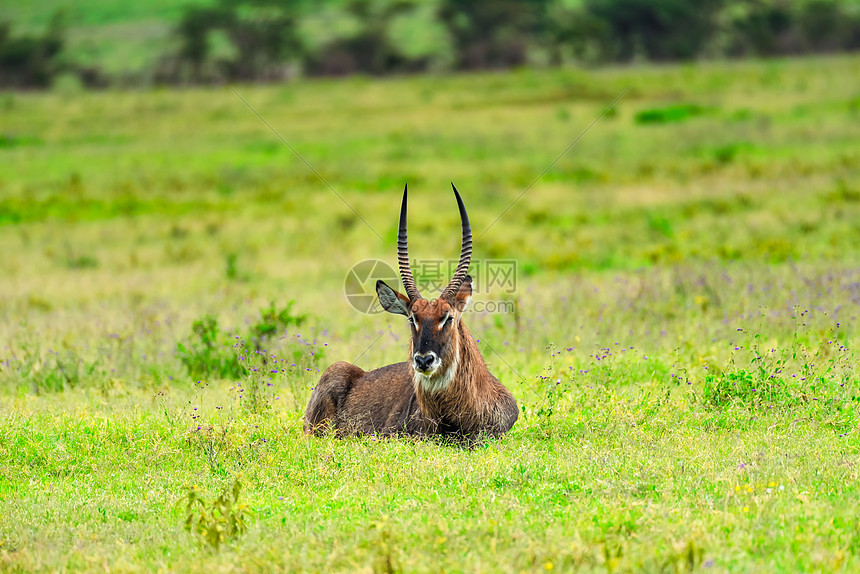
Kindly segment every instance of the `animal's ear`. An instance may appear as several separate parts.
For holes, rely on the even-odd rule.
[[[470,275],[466,275],[457,292],[452,303],[454,307],[459,314],[463,313],[471,298],[472,294],[472,279]]]
[[[410,302],[407,297],[397,292],[379,279],[376,284],[376,289],[379,300],[383,308],[388,312],[408,316],[408,310]]]

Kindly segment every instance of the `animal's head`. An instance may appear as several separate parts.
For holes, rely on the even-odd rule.
[[[462,225],[462,248],[458,266],[450,282],[437,299],[430,301],[423,298],[416,287],[409,263],[406,226],[407,194],[405,188],[402,201],[398,239],[398,261],[402,280],[406,294],[399,293],[381,281],[377,281],[376,288],[380,303],[387,312],[407,316],[412,333],[411,360],[415,372],[427,377],[438,375],[443,364],[449,369],[457,360],[460,340],[459,325],[463,313],[472,294],[472,279],[467,273],[470,262],[472,247],[471,230],[467,212],[455,186],[454,191],[458,203]]]

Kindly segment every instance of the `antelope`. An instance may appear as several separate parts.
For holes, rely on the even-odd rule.
[[[385,311],[407,317],[410,327],[409,360],[386,366],[367,372],[348,362],[336,362],[325,371],[314,389],[305,414],[305,433],[318,435],[333,429],[338,436],[363,434],[390,435],[440,435],[464,438],[483,435],[498,436],[508,431],[518,419],[517,403],[508,389],[490,373],[473,337],[461,318],[472,294],[472,277],[467,274],[472,254],[472,234],[467,212],[456,187],[452,184],[459,208],[462,227],[462,248],[457,268],[450,282],[436,300],[428,301],[418,292],[409,262],[407,242],[407,191],[404,187],[400,214],[398,240],[398,265],[406,295],[397,292],[381,280],[376,283],[377,297]]]

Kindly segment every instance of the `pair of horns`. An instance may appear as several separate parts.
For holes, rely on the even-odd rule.
[[[452,300],[459,290],[469,268],[472,251],[472,238],[471,227],[465,207],[459,193],[452,182],[452,186],[458,204],[462,226],[462,243],[460,259],[456,270],[448,286],[442,291],[440,298]],[[409,263],[407,243],[407,228],[406,224],[407,202],[407,188],[405,185],[401,208],[398,238],[398,262],[402,281],[408,297],[411,301],[423,298],[416,287]]]

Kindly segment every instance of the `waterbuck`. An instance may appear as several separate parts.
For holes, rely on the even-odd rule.
[[[406,222],[408,192],[404,189],[400,215],[398,241],[398,263],[406,295],[397,292],[382,281],[377,281],[376,290],[380,303],[387,312],[407,316],[411,330],[409,360],[367,372],[348,362],[336,362],[323,373],[311,396],[305,415],[305,432],[319,434],[332,427],[339,436],[351,434],[409,435],[443,435],[462,438],[503,434],[513,426],[518,417],[517,403],[511,393],[489,371],[474,339],[461,319],[472,293],[472,279],[467,273],[470,263],[472,248],[471,228],[463,201],[454,186],[462,224],[462,248],[458,265],[451,281],[436,300],[428,301],[418,291],[409,265]]]

